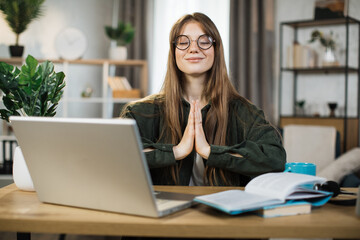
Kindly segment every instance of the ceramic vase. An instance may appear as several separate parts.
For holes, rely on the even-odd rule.
[[[110,47],[109,54],[110,59],[115,60],[126,60],[127,58],[127,48],[124,46],[119,46],[111,48]]]
[[[336,66],[337,64],[337,62],[334,49],[333,49],[330,47],[326,47],[325,50],[323,57],[323,66]]]
[[[22,153],[20,146],[16,146],[13,159],[13,177],[15,185],[20,189],[26,191],[35,191],[35,190],[32,179],[28,170],[28,168]]]

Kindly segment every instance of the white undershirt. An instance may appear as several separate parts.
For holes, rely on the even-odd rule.
[[[193,165],[192,174],[190,181],[189,186],[204,186],[203,175],[204,177],[204,163],[202,157],[197,153],[196,152],[196,157]]]

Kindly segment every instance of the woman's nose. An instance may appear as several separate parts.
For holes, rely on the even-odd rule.
[[[195,40],[191,40],[190,42],[189,51],[191,52],[200,50],[199,49],[199,48],[197,44],[197,41]]]

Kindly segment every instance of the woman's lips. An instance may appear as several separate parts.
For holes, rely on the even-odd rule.
[[[198,57],[193,57],[185,59],[190,62],[198,62],[202,60],[204,58]]]

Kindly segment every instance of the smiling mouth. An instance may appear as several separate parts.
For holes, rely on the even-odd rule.
[[[198,62],[202,60],[204,58],[187,58],[186,60],[190,62]]]

